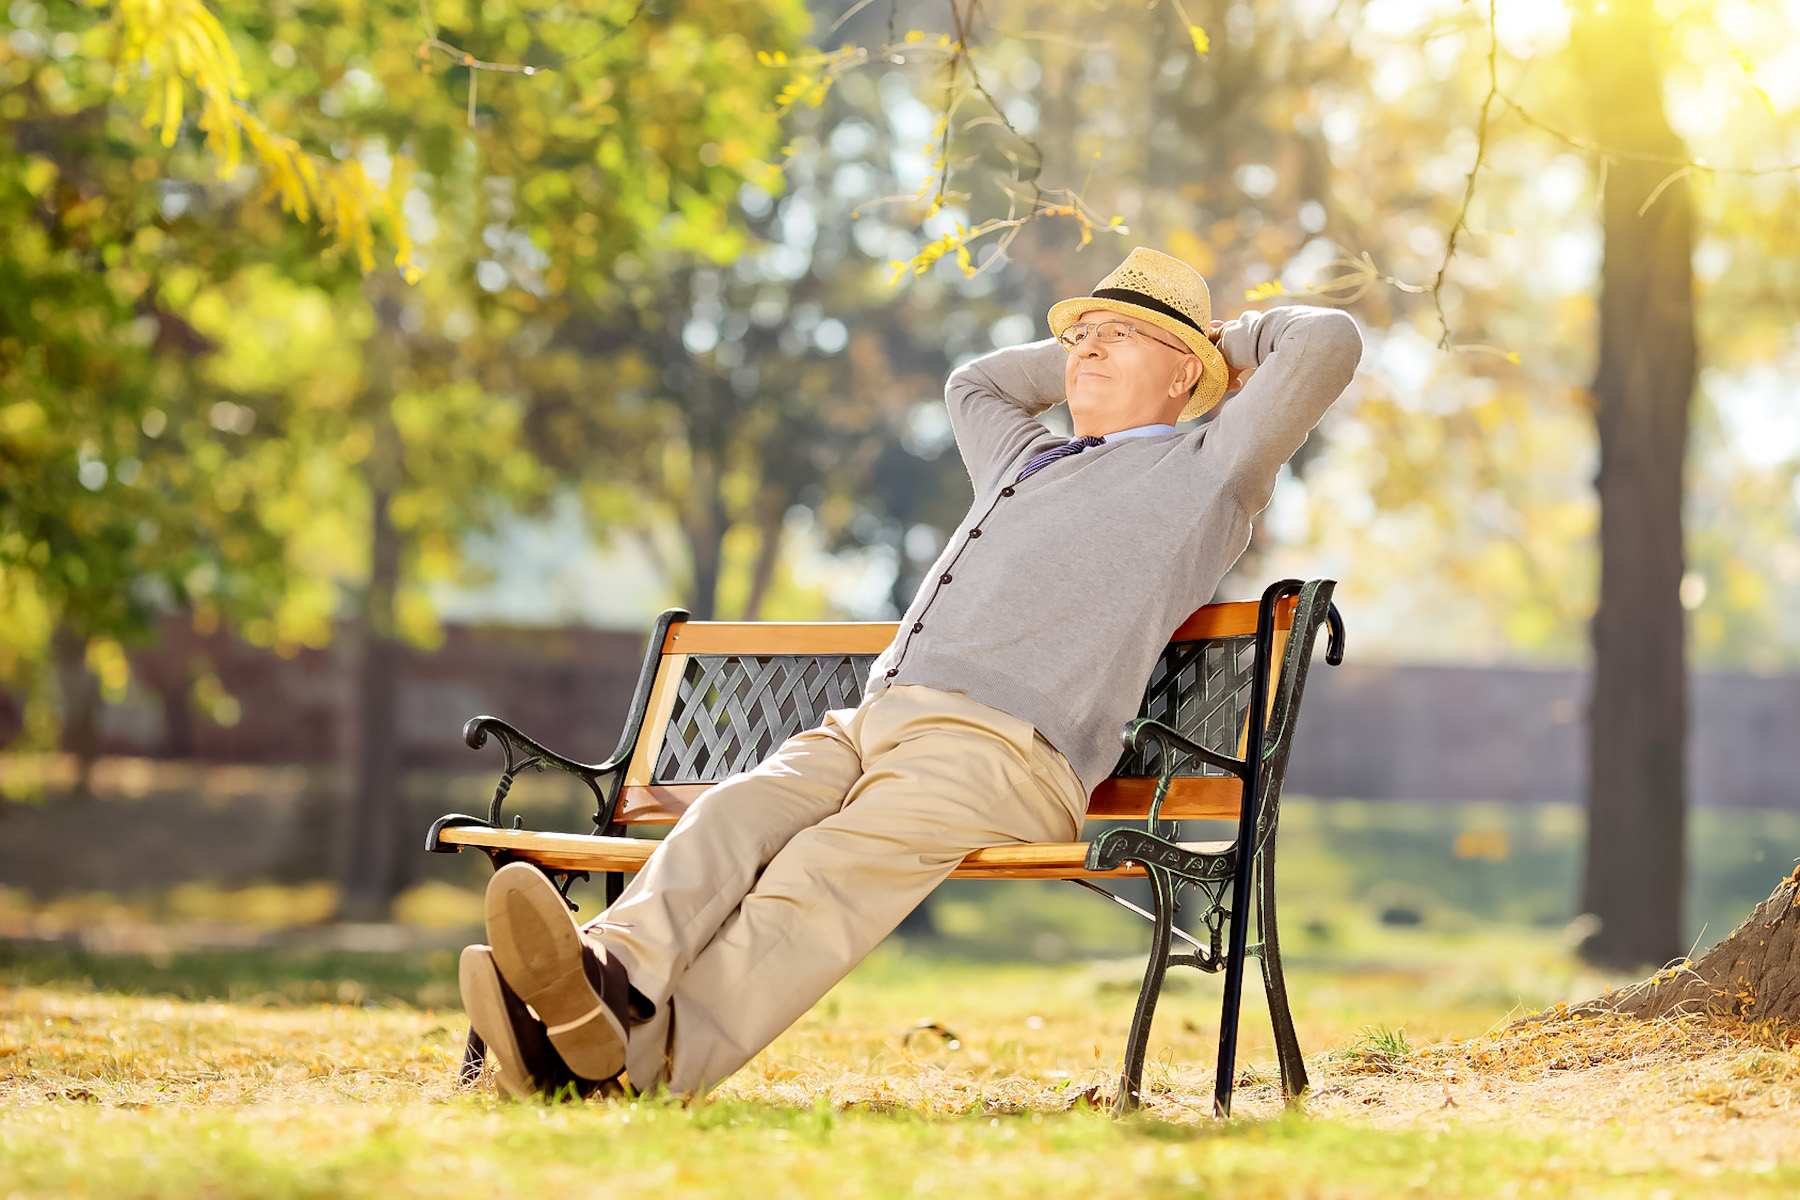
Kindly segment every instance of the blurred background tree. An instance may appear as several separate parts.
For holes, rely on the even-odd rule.
[[[1800,430],[1783,401],[1795,365],[1796,108],[1791,14],[1745,5],[1584,8],[1519,0],[1481,8],[1433,3],[908,4],[578,5],[548,13],[505,5],[219,7],[256,127],[295,141],[285,160],[247,139],[246,169],[224,182],[205,89],[192,83],[172,147],[141,67],[112,95],[130,8],[57,10],[20,0],[0,47],[0,175],[8,187],[0,266],[19,282],[0,303],[0,456],[45,468],[0,479],[7,679],[36,683],[31,737],[52,738],[52,640],[94,695],[123,685],[119,640],[175,606],[277,648],[316,644],[341,626],[365,661],[360,782],[345,881],[372,908],[402,882],[412,837],[392,807],[391,646],[431,638],[446,584],[474,580],[470,538],[577,498],[586,540],[649,545],[664,594],[702,615],[882,615],[900,609],[968,498],[937,396],[948,368],[988,348],[1040,336],[1051,299],[1090,286],[1133,243],[1166,247],[1208,276],[1218,316],[1288,297],[1349,304],[1368,335],[1364,372],[1296,462],[1224,593],[1243,596],[1275,573],[1337,574],[1362,653],[1409,660],[1582,662],[1597,604],[1593,848],[1633,878],[1591,861],[1584,905],[1604,917],[1597,957],[1678,953],[1683,665],[1785,668],[1800,658],[1800,540],[1795,539]],[[1699,389],[1689,453],[1678,332],[1621,342],[1647,292],[1614,276],[1657,217],[1693,208],[1692,256],[1671,243],[1656,295],[1692,293]],[[1632,478],[1606,414],[1632,352],[1664,356],[1654,505],[1608,489]],[[321,171],[302,223],[249,187],[252,163],[277,185],[297,153]],[[1642,562],[1608,537],[1615,516],[1640,513]],[[58,546],[119,544],[108,565],[51,550]],[[1638,676],[1644,638],[1663,648],[1655,687]],[[1669,129],[1623,128],[1662,99]],[[1681,170],[1686,145],[1708,162],[1762,173]]]

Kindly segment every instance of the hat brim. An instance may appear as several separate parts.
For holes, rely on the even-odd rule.
[[[1182,421],[1191,420],[1216,406],[1225,392],[1230,373],[1222,354],[1205,333],[1156,311],[1124,301],[1091,297],[1077,297],[1057,302],[1049,311],[1048,322],[1052,336],[1057,337],[1083,313],[1099,309],[1118,312],[1153,325],[1176,336],[1202,361],[1203,373],[1177,419]]]

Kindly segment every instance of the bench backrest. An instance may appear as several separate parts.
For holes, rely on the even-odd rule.
[[[662,639],[644,718],[622,781],[614,820],[621,824],[674,822],[710,785],[756,764],[791,735],[819,724],[828,709],[856,706],[873,659],[896,635],[894,623],[728,623],[679,620],[659,621]],[[1239,757],[1247,736],[1258,612],[1256,601],[1208,605],[1196,611],[1177,629],[1152,671],[1139,715],[1160,720],[1206,748]],[[1168,819],[1237,818],[1241,791],[1238,781],[1214,767],[1181,768],[1161,811]],[[1113,773],[1090,796],[1089,818],[1138,818],[1147,814],[1157,779],[1157,751],[1125,753]],[[1270,685],[1265,692],[1272,706],[1296,606],[1291,596],[1277,605]]]

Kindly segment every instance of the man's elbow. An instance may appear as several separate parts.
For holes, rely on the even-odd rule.
[[[953,426],[961,433],[960,426],[971,412],[980,408],[984,401],[992,402],[992,391],[986,380],[977,374],[969,372],[966,366],[952,373],[946,382],[944,394],[944,401]]]
[[[1348,313],[1337,309],[1320,309],[1309,332],[1308,351],[1335,369],[1346,387],[1355,372],[1363,353],[1363,340],[1356,322]]]

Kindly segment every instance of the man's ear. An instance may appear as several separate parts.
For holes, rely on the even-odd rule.
[[[1190,395],[1204,373],[1204,368],[1197,355],[1189,354],[1182,361],[1170,385],[1170,398],[1178,395],[1184,398]]]

